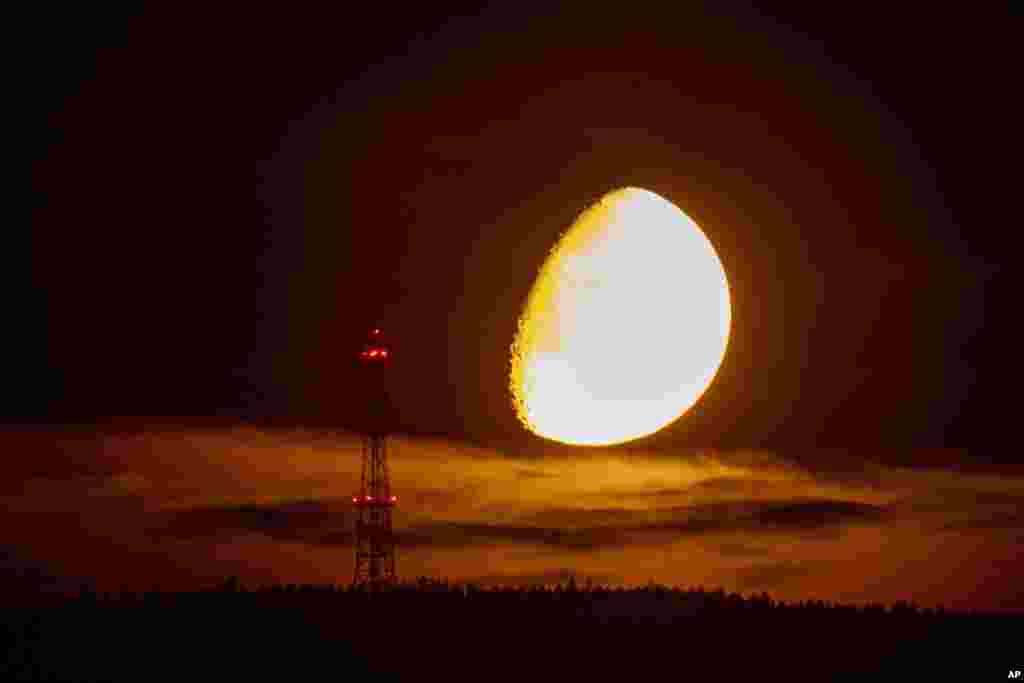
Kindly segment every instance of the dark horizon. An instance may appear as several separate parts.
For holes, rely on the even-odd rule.
[[[372,675],[375,680],[403,680],[435,673],[449,680],[475,680],[498,660],[508,678],[545,676],[616,680],[630,674],[661,674],[668,664],[684,665],[688,674],[709,677],[731,667],[737,651],[763,671],[785,673],[787,680],[821,680],[823,670],[832,680],[904,672],[947,677],[1014,676],[1015,664],[1003,664],[1019,616],[920,610],[913,605],[851,607],[820,601],[784,605],[765,594],[744,597],[719,590],[675,590],[653,584],[626,592],[570,583],[551,589],[534,586],[515,589],[453,584],[424,578],[380,593],[315,585],[272,586],[251,591],[230,578],[213,591],[185,594],[150,591],[134,595],[99,595],[83,592],[58,611],[37,613],[9,610],[3,620],[17,656],[6,662],[4,673],[19,680],[83,679],[136,680],[140,669],[158,680],[179,680],[198,668],[215,675],[271,680],[340,666],[352,676]],[[682,644],[688,647],[687,659],[680,664],[668,655]],[[153,669],[173,639],[176,655]],[[110,639],[124,647],[116,656],[108,656]],[[457,664],[448,655],[458,648]]]

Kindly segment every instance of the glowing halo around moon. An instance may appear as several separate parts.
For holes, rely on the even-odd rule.
[[[517,416],[527,429],[544,438],[573,445],[609,445],[640,438],[662,429],[690,409],[709,387],[725,356],[731,321],[729,287],[720,259],[700,227],[674,204],[651,191],[630,187],[607,193],[599,202],[583,212],[555,245],[541,269],[526,302],[511,349],[510,387]]]

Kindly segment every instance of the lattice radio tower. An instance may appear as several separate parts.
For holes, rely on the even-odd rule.
[[[398,499],[391,493],[387,459],[387,432],[390,425],[388,406],[383,386],[391,358],[391,349],[382,341],[380,328],[374,328],[360,354],[360,362],[364,369],[368,385],[365,395],[369,404],[368,432],[362,437],[362,470],[360,492],[352,498],[356,509],[354,585],[368,585],[373,591],[396,582],[395,555],[395,540],[392,528],[392,510]]]

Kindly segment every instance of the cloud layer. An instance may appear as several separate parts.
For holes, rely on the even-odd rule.
[[[754,451],[657,453],[620,449],[550,449],[513,453],[436,439],[396,439],[389,453],[394,489],[399,498],[394,521],[401,573],[499,582],[497,577],[554,578],[566,568],[606,583],[642,583],[651,579],[678,585],[708,584],[747,591],[770,590],[784,598],[810,597],[862,601],[915,599],[922,604],[1010,607],[1020,598],[1002,569],[1012,565],[1024,531],[1024,478],[1013,472],[960,471],[952,468],[884,468],[867,457],[825,461],[820,469],[808,465],[808,457]],[[350,496],[358,490],[360,440],[345,433],[237,429],[214,431],[160,431],[52,441],[19,435],[19,447],[39,455],[32,465],[12,469],[2,490],[5,544],[48,566],[114,586],[144,582],[181,583],[236,573],[245,581],[348,582],[352,566],[353,516]]]

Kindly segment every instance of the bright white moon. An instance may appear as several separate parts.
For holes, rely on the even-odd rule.
[[[724,357],[731,323],[729,291],[724,269],[711,243],[696,223],[675,205],[651,191],[630,187],[611,192],[579,216],[553,248],[530,292],[512,348],[510,387],[518,418],[531,432],[548,439],[576,445],[606,445],[624,442],[656,432],[686,413],[708,388]]]

